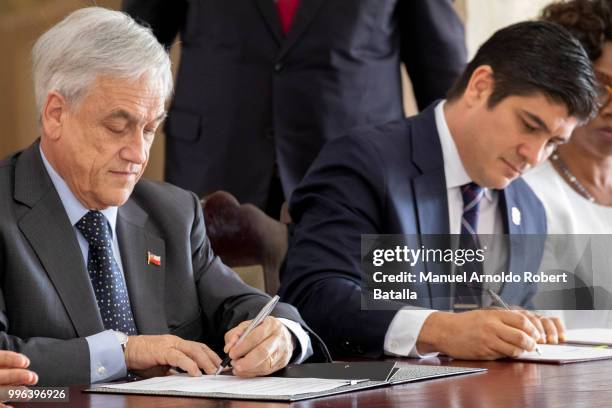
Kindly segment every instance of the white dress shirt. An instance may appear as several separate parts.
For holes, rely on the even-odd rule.
[[[454,140],[450,132],[443,110],[445,102],[443,99],[435,108],[435,120],[437,133],[440,139],[444,164],[445,179],[447,188],[447,193],[449,217],[449,228],[450,234],[460,234],[463,211],[463,199],[460,187],[472,181],[466,172],[460,157]],[[439,353],[420,354],[416,347],[417,338],[424,323],[428,316],[437,310],[405,307],[397,312],[386,332],[384,343],[384,350],[386,354],[398,356],[406,356],[423,358],[435,356]],[[478,229],[477,234],[496,234],[503,233],[503,221],[498,206],[498,194],[495,190],[485,189],[483,198],[480,203]]]

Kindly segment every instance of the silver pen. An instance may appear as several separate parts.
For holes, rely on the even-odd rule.
[[[268,301],[268,302],[260,311],[257,315],[251,322],[247,328],[239,338],[233,347],[234,347],[241,343],[241,341],[269,315],[272,311],[280,299],[278,295],[276,295]],[[223,360],[220,365],[215,374],[217,375],[230,363],[231,359],[228,354]]]
[[[510,311],[512,310],[499,295],[498,295],[489,288],[488,287],[487,291],[494,303],[503,308]],[[540,355],[542,355],[541,351],[537,344],[536,343],[535,351]]]

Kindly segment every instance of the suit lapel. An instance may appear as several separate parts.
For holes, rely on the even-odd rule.
[[[437,104],[437,101],[414,119],[412,131],[413,162],[423,173],[413,179],[414,194],[419,224],[419,234],[435,235],[426,246],[437,245],[444,247],[448,245],[446,237],[449,232],[449,224],[447,190],[441,146],[435,123],[434,108]],[[445,310],[450,308],[450,285],[429,284],[431,307],[436,309]],[[427,263],[425,268],[437,275],[445,275],[449,273],[448,269],[441,264]]]
[[[117,231],[124,273],[133,314],[139,334],[160,334],[168,332],[165,310],[164,284],[165,280],[165,245],[162,239],[148,232],[145,228],[147,217],[146,213],[130,199],[125,205],[119,208],[117,220]],[[156,265],[148,261],[148,252],[161,257],[161,265]]]
[[[420,175],[413,180],[418,215],[419,225],[419,230],[421,234],[448,234],[449,230],[448,205],[444,172],[443,168]]]
[[[89,277],[75,233],[59,197],[41,161],[38,144],[36,143],[22,153],[17,162],[15,178],[15,199],[29,207],[18,223],[20,229],[32,247],[53,284],[72,322],[78,337],[88,336],[104,330]]]
[[[272,35],[279,46],[283,43],[284,39],[280,23],[280,19],[275,4],[274,0],[254,0]]]
[[[500,190],[500,201],[503,221],[504,223],[504,232],[508,237],[508,271],[512,271],[516,273],[520,273],[525,270],[526,252],[525,246],[526,242],[521,235],[524,233],[520,217],[516,215],[520,213],[520,206],[518,202],[519,198],[511,183],[507,188]],[[520,295],[523,290],[523,284],[508,284],[504,283],[500,289],[500,294],[506,299],[510,299],[517,295],[520,299]]]
[[[413,120],[411,132],[412,142],[412,162],[422,173],[413,179],[414,191],[418,214],[419,224],[419,233],[424,234],[449,234],[448,204],[442,150],[435,122],[435,107],[439,101],[436,101]]]
[[[297,42],[314,18],[318,10],[324,2],[324,0],[301,0],[293,20],[289,31],[283,43],[278,59],[282,59],[286,54]],[[280,26],[278,12],[274,10],[276,14],[276,20],[280,31]],[[268,0],[269,3],[272,3],[272,0]],[[266,0],[260,0],[260,2]]]
[[[414,185],[420,229],[420,234],[426,234],[427,241],[421,238],[422,243],[427,248],[443,248],[449,247],[448,233],[449,229],[447,195],[443,169],[418,176],[414,181]],[[429,284],[431,307],[435,309],[446,310],[450,308],[450,285]],[[451,272],[442,264],[426,263],[426,270],[438,276],[445,275]]]

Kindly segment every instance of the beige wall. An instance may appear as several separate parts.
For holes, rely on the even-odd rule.
[[[0,138],[0,157],[29,145],[37,136],[38,132],[30,65],[30,49],[37,38],[43,32],[70,12],[92,2],[83,0],[2,0],[0,8],[0,53],[3,57],[0,66],[0,122],[2,126],[2,134]],[[97,4],[106,7],[115,7],[119,6],[119,0],[98,0]]]
[[[0,158],[31,144],[38,135],[37,115],[31,78],[30,59],[30,49],[37,38],[47,29],[56,23],[69,13],[79,8],[91,5],[92,0],[0,0],[0,55],[4,56],[3,61],[0,65],[0,122],[2,126],[2,134],[0,138]],[[158,138],[152,149],[150,164],[146,174],[149,178],[162,179],[163,136]],[[95,4],[103,7],[116,8],[120,6],[121,0],[96,0]],[[174,59],[178,59],[178,49],[173,52]]]
[[[552,2],[551,0],[462,0],[464,9],[465,16],[467,20],[466,29],[466,40],[468,51],[468,58],[472,58],[479,46],[497,30],[502,27],[524,20],[536,18],[540,13],[544,6]]]

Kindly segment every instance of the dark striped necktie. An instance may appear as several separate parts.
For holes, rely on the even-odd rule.
[[[459,248],[465,250],[471,250],[475,251],[480,248],[477,232],[480,206],[480,203],[484,195],[484,189],[475,183],[471,182],[461,187],[463,202],[463,211],[461,221],[461,233],[459,241]],[[459,311],[472,310],[481,307],[482,303],[483,284],[479,282],[460,282],[455,285],[454,310]],[[469,280],[473,272],[482,274],[482,265],[478,262],[466,262],[465,264],[457,268],[456,273],[461,273],[465,272]]]

